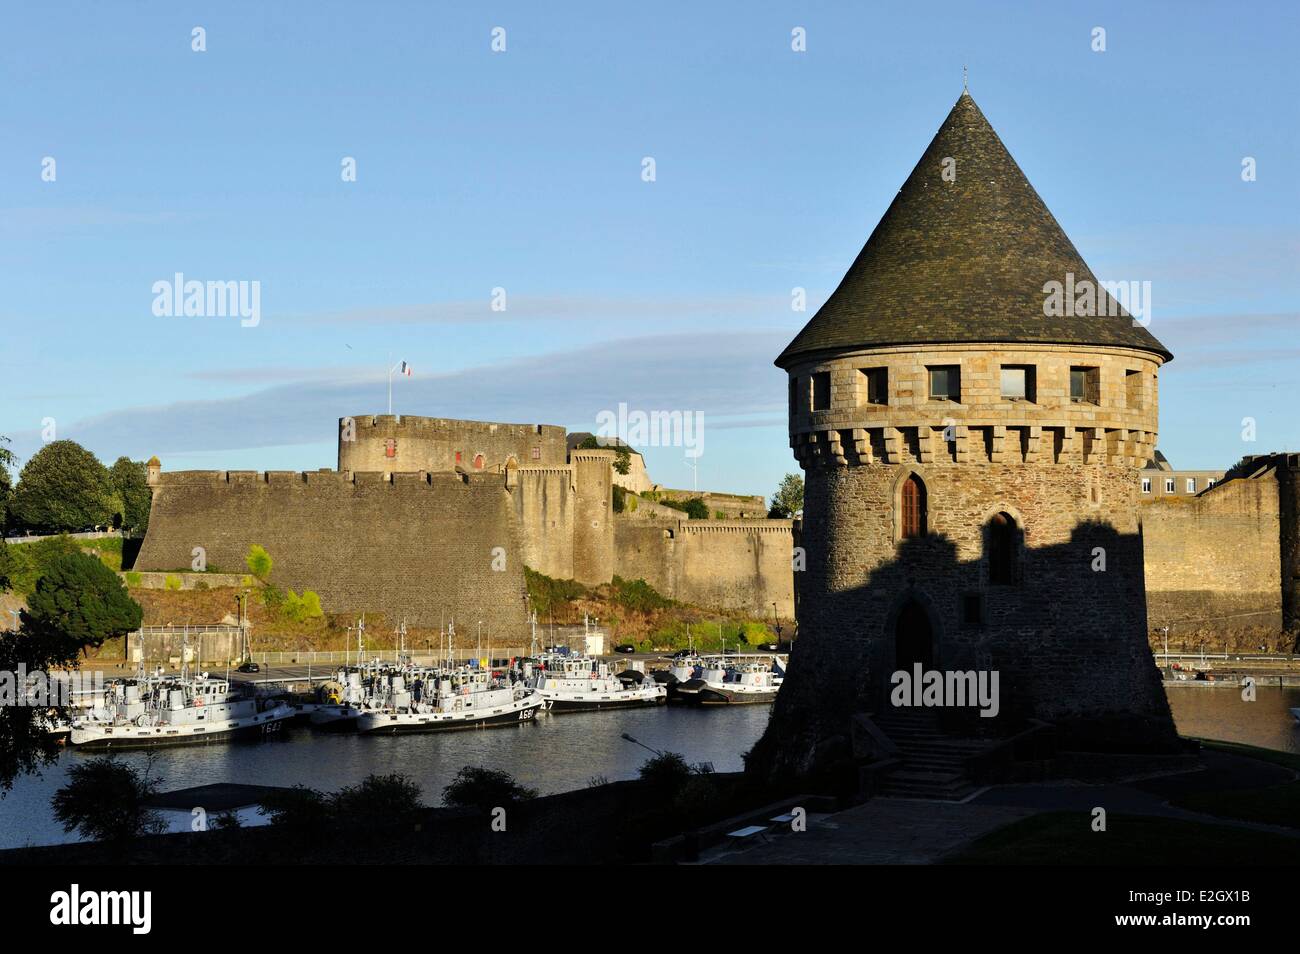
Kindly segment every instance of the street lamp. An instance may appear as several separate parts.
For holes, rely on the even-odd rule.
[[[622,733],[621,738],[648,750],[655,754],[657,756],[662,757],[664,753],[645,744],[634,738],[629,733]]]

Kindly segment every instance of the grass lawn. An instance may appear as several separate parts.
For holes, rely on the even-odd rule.
[[[1076,812],[1047,813],[1028,818],[986,835],[944,860],[947,864],[1038,865],[1300,865],[1300,839],[1290,839],[1267,833],[1163,818],[1110,814],[1107,818],[1107,832],[1093,832],[1090,813]]]
[[[1231,819],[1296,828],[1300,828],[1300,779],[1263,787],[1220,791],[1190,793],[1170,799],[1170,804],[1184,809]],[[1207,748],[1257,759],[1300,771],[1300,755],[1233,743],[1202,739],[1202,744]]]

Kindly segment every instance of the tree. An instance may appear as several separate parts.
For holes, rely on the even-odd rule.
[[[21,613],[19,631],[0,631],[0,672],[46,673],[75,664],[84,648],[100,646],[104,640],[138,628],[142,615],[140,607],[128,596],[116,575],[97,559],[79,552],[62,552],[50,559],[28,599],[28,608]],[[8,790],[18,775],[31,773],[54,761],[60,751],[53,736],[47,734],[34,706],[0,706],[0,790]],[[64,707],[54,706],[55,713],[62,715]]]
[[[473,807],[486,811],[537,797],[537,791],[520,785],[507,772],[478,767],[464,766],[458,772],[451,783],[444,788],[442,799],[447,807]]]
[[[131,598],[119,577],[97,558],[78,552],[56,557],[36,585],[21,616],[23,630],[45,642],[49,656],[60,665],[73,665],[82,649],[100,647],[105,640],[122,636],[139,628],[142,618],[142,608]]]
[[[771,499],[771,509],[768,516],[776,518],[790,518],[802,511],[804,499],[804,482],[802,476],[791,472],[782,479],[776,494]]]
[[[123,455],[117,459],[110,470],[110,475],[116,492],[123,505],[119,522],[123,528],[142,533],[147,529],[152,493],[148,484],[146,463],[131,460]]]
[[[264,583],[272,570],[273,562],[268,552],[261,545],[253,544],[248,551],[245,562],[251,574]]]
[[[9,546],[0,538],[0,593],[6,592],[13,587],[12,577],[16,568]],[[8,620],[0,620],[0,630],[7,625]]]
[[[49,532],[78,531],[97,526],[109,527],[123,508],[108,469],[92,454],[73,441],[61,440],[47,444],[31,458],[23,468],[9,505],[14,523],[26,529]]]
[[[15,465],[17,460],[16,455],[8,448],[4,446],[10,442],[8,437],[0,435],[0,532],[6,527],[7,523],[9,506],[11,502],[13,491],[13,480],[9,468]]]
[[[58,790],[51,800],[54,816],[67,832],[78,831],[86,840],[103,841],[124,841],[146,834],[164,831],[166,826],[159,813],[149,808],[146,801],[158,791],[160,780],[148,778],[148,770],[143,774],[133,767],[116,761],[111,757],[101,757],[69,767],[69,783]]]

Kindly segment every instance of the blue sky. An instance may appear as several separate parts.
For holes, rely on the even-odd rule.
[[[161,456],[166,468],[312,469],[333,465],[336,417],[383,411],[389,361],[406,358],[416,374],[393,385],[397,412],[594,428],[599,411],[618,407],[703,411],[706,431],[699,486],[767,495],[794,465],[785,439],[783,375],[770,362],[838,282],[960,92],[963,63],[976,101],[1099,277],[1153,282],[1153,331],[1177,356],[1161,376],[1161,447],[1177,467],[1224,467],[1244,454],[1300,447],[1295,378],[1300,364],[1300,156],[1296,101],[1299,18],[1289,3],[965,3],[468,4],[34,3],[8,8],[0,25],[0,320],[2,324],[0,428],[23,458],[38,449],[43,418],[105,458]],[[262,321],[154,316],[152,284],[179,272],[192,279],[260,281]],[[649,448],[646,461],[658,482],[689,487],[692,477],[680,449]],[[808,289],[809,313],[790,311],[792,287]],[[1241,441],[1241,418],[1257,419],[1258,441]],[[790,50],[792,28],[807,29],[807,53]],[[1258,181],[1241,181],[1242,157],[1256,158]],[[341,181],[342,158],[356,158],[357,182]],[[506,52],[491,52],[491,29],[506,29]],[[1106,52],[1091,50],[1093,27],[1106,28]],[[644,156],[655,158],[657,181],[641,181]],[[506,289],[506,312],[488,307],[495,287]],[[193,27],[205,28],[207,51],[191,50]],[[45,156],[56,160],[56,181],[40,178]]]

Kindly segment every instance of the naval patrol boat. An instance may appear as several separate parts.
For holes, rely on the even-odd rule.
[[[293,707],[280,700],[258,698],[254,692],[233,688],[229,679],[203,673],[193,676],[156,676],[112,681],[106,685],[102,699],[86,714],[73,721],[68,740],[75,749],[118,749],[206,743],[236,739],[259,739],[278,733],[284,723],[295,715]]]
[[[588,656],[547,652],[522,664],[525,683],[538,691],[546,702],[547,710],[554,713],[651,706],[666,703],[669,689],[651,679],[639,678],[644,674],[631,672],[615,675],[608,664]]]
[[[675,685],[675,694],[677,699],[688,704],[701,705],[760,704],[773,702],[783,680],[783,671],[778,657],[729,655],[702,658],[695,671],[699,674]]]
[[[546,703],[539,691],[524,684],[512,669],[503,675],[480,667],[464,666],[452,669],[425,669],[413,667],[383,672],[370,700],[372,707],[356,718],[356,729],[363,734],[391,734],[446,731],[517,724],[533,720]]]

